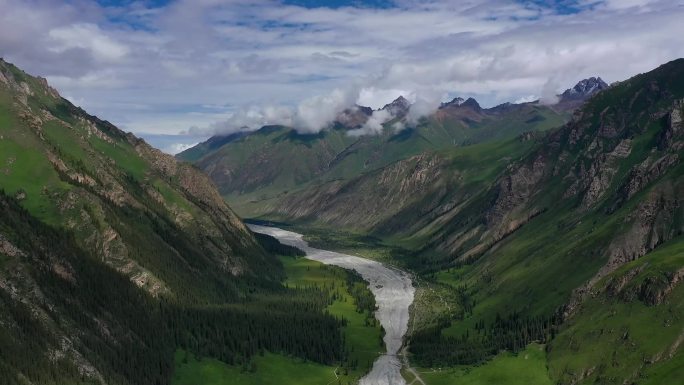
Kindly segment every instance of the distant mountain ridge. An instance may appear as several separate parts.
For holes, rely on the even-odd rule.
[[[582,80],[576,84],[573,88],[568,89],[558,96],[557,106],[560,108],[569,109],[575,109],[582,105],[585,101],[600,92],[609,88],[610,86],[599,77],[590,77],[590,78]]]
[[[411,104],[403,95],[401,95],[390,103],[385,105],[380,109],[390,113],[394,117],[402,117],[406,115],[410,110]]]
[[[292,128],[280,126],[269,126],[247,134],[232,135],[224,139],[215,137],[177,155],[177,159],[190,161],[210,175],[223,195],[240,196],[239,201],[230,201],[241,215],[251,215],[248,208],[252,201],[275,198],[281,194],[291,192],[305,184],[356,176],[426,151],[478,143],[483,141],[515,137],[526,131],[541,131],[561,125],[570,116],[566,112],[536,103],[519,104],[505,109],[484,109],[472,98],[459,105],[453,104],[440,109],[433,115],[422,119],[415,125],[407,125],[405,115],[408,111],[406,99],[402,98],[387,107],[400,116],[392,117],[378,135],[349,136],[348,131],[362,126],[369,117],[369,109],[356,108],[347,110],[331,128],[312,135],[300,134]],[[222,146],[216,147],[211,144],[222,142]],[[395,127],[402,125],[406,128],[399,130]]]
[[[610,86],[599,77],[590,77],[590,78],[582,80],[576,84],[573,88],[567,90],[560,95],[562,99],[585,99],[592,96],[601,91],[606,89]]]
[[[259,197],[270,199],[282,193],[295,189],[303,184],[350,177],[382,167],[394,161],[411,157],[425,151],[474,144],[484,141],[511,138],[529,131],[541,131],[561,125],[569,118],[571,109],[604,88],[596,78],[581,81],[575,86],[572,101],[549,106],[536,102],[515,104],[506,103],[490,108],[482,108],[475,98],[456,98],[441,105],[435,112],[412,125],[406,121],[412,104],[402,95],[376,111],[389,113],[384,130],[377,135],[348,136],[348,131],[362,128],[375,112],[369,107],[353,106],[340,113],[331,127],[311,135],[297,133],[294,129],[281,126],[267,126],[249,133],[242,132],[225,136],[218,135],[176,155],[179,159],[193,162],[210,175],[223,195],[245,196],[235,206],[243,214],[251,213],[242,209],[262,190],[266,192]]]
[[[518,352],[532,342],[545,343],[546,365],[551,384],[676,384],[684,372],[683,330],[684,294],[684,131],[684,59],[679,59],[606,88],[599,79],[582,82],[566,95],[591,95],[565,124],[544,132],[528,131],[500,140],[484,139],[470,144],[430,149],[351,176],[302,183],[292,192],[281,191],[269,199],[266,188],[251,196],[251,212],[262,218],[351,234],[340,246],[353,248],[355,242],[371,242],[391,249],[383,256],[416,272],[430,287],[424,299],[442,289],[433,306],[413,316],[424,322],[413,331],[408,344],[412,361],[423,367],[441,368],[462,365],[487,365],[486,360],[504,350]],[[442,108],[405,140],[417,140],[440,122],[458,122],[461,129],[481,127],[485,120],[504,116],[498,123],[543,107],[537,104],[505,104],[478,112],[477,105],[458,102]],[[226,197],[231,201],[240,202],[237,194]],[[539,114],[517,124],[539,119]],[[391,151],[387,141],[381,149]],[[269,141],[263,147],[271,152]]]

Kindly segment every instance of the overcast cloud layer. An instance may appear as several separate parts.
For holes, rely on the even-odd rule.
[[[354,6],[327,8],[324,1],[305,1],[310,7],[291,5],[281,1],[257,0],[100,1],[0,0],[0,56],[34,74],[44,76],[66,97],[87,110],[145,138],[172,153],[215,133],[257,128],[264,124],[284,123],[296,126],[302,132],[316,132],[330,122],[338,112],[354,103],[378,108],[402,94],[427,111],[453,96],[474,97],[487,107],[505,101],[525,101],[551,96],[585,77],[600,76],[609,82],[624,79],[684,55],[684,2],[679,0],[535,1],[476,0],[464,1],[396,0],[380,8],[353,1]],[[377,116],[361,134],[375,132],[384,116]]]

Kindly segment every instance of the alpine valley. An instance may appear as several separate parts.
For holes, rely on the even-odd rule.
[[[684,285],[684,211],[681,200],[684,195],[682,156],[684,147],[684,60],[679,59],[610,86],[597,77],[584,80],[558,96],[556,103],[533,102],[482,108],[475,99],[457,98],[417,121],[411,117],[411,105],[403,96],[379,110],[353,105],[340,113],[334,123],[317,134],[300,134],[296,127],[271,126],[214,137],[179,154],[178,159],[192,162],[212,179],[225,199],[240,215],[260,223],[287,226],[303,234],[311,244],[380,261],[413,273],[417,290],[405,343],[407,361],[402,372],[408,384],[678,384],[684,376]],[[363,132],[374,115],[386,111],[391,116],[378,131]]]
[[[226,379],[254,373],[261,360],[294,374],[303,365],[322,376],[332,376],[335,367],[343,367],[350,382],[366,372],[372,360],[365,351],[377,349],[380,330],[372,316],[373,299],[358,275],[293,259],[300,251],[280,244],[272,238],[252,234],[226,204],[208,178],[191,165],[180,162],[64,100],[43,78],[33,77],[7,62],[0,61],[0,334],[0,384],[192,384],[203,383],[201,365],[225,364]],[[344,342],[349,328],[366,337],[361,343]],[[247,377],[241,383],[270,383]],[[312,269],[314,276],[296,279]],[[295,284],[288,289],[285,277]]]
[[[213,137],[173,157],[72,104],[42,79],[0,59],[0,385],[50,384],[175,385],[220,384],[435,384],[481,385],[486,384],[679,384],[684,376],[684,207],[684,58],[608,86],[601,78],[584,79],[548,104],[537,101],[484,108],[473,98],[457,98],[418,118],[404,96],[377,110],[353,104],[339,113],[335,121],[316,134],[303,134],[295,127],[272,125]],[[376,116],[389,117],[373,125]]]

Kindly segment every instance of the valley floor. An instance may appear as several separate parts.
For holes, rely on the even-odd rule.
[[[485,363],[475,366],[438,367],[432,368],[413,367],[413,373],[405,368],[401,372],[408,385],[536,385],[553,385],[549,375],[545,345],[534,343],[516,354],[503,352]],[[453,292],[458,283],[453,281],[445,282],[441,276],[436,276],[434,280],[415,277],[414,282],[417,288],[416,297],[411,313],[411,320],[409,331],[425,327],[432,324],[442,317],[453,317],[458,305]],[[386,245],[378,240],[363,240],[356,234],[328,234],[319,228],[310,232],[301,228],[302,232],[309,234],[306,239],[318,247],[340,251],[386,262],[391,262],[392,247]]]
[[[563,326],[548,346],[534,342],[517,353],[502,352],[481,364],[466,366],[442,367],[418,367],[413,363],[416,375],[405,369],[401,372],[408,385],[471,385],[518,384],[551,385],[561,378],[564,383],[590,365],[582,360],[592,359],[599,364],[609,357],[620,364],[616,370],[628,363],[633,367],[642,366],[644,376],[634,382],[640,384],[676,384],[682,369],[680,352],[672,360],[643,365],[643,356],[658,358],[659,346],[667,346],[667,352],[676,352],[677,348],[661,341],[681,341],[681,327],[680,298],[684,289],[680,286],[670,294],[670,301],[656,307],[641,304],[619,303],[608,305],[600,298],[586,303],[586,309],[578,314],[571,324]],[[324,265],[304,258],[282,257],[290,286],[305,286],[332,287],[339,296],[328,309],[334,315],[347,318],[350,322],[345,328],[346,342],[359,367],[344,374],[344,370],[269,353],[256,357],[252,367],[230,366],[220,362],[206,359],[201,361],[178,352],[176,358],[176,372],[173,385],[191,385],[191,379],[197,379],[195,383],[214,385],[227,384],[294,384],[353,384],[366,373],[383,348],[380,343],[381,333],[377,326],[369,326],[364,315],[357,313],[353,299],[345,289],[344,270]],[[446,271],[432,276],[414,277],[416,292],[408,333],[434,326],[441,319],[457,319],[460,305],[455,293],[459,283],[456,274]],[[358,238],[336,234],[328,239],[319,231],[315,231],[309,241],[321,248],[336,250],[386,262],[390,259],[391,249],[380,242],[364,242]],[[665,245],[659,250],[627,266],[622,270],[644,265],[655,271],[667,270],[665,265],[679,266],[683,254],[681,240]],[[464,324],[456,321],[442,330],[442,335],[458,337]],[[651,329],[654,333],[649,337],[639,331],[648,329],[644,324],[664,324],[664,329]],[[626,341],[622,333],[598,334],[605,326],[613,330],[630,330]],[[572,340],[572,335],[581,336],[582,345]],[[594,351],[601,356],[595,357],[586,350]]]
[[[345,270],[301,257],[280,257],[287,275],[286,284],[290,287],[317,287],[332,290],[332,295],[335,299],[327,309],[332,315],[348,320],[343,332],[350,355],[348,362],[352,363],[352,367],[328,366],[267,352],[254,358],[249,366],[230,365],[214,359],[200,359],[183,351],[177,351],[175,359],[175,373],[173,379],[173,385],[257,385],[299,385],[354,384],[369,371],[374,361],[384,349],[380,327],[374,322],[369,322],[368,314],[358,312],[354,298],[348,290]]]
[[[553,383],[549,377],[546,365],[546,356],[543,345],[537,344],[532,344],[518,354],[502,353],[490,361],[480,366],[470,367],[436,368],[417,368],[418,373],[427,385],[486,385],[491,384],[520,385],[552,385]],[[413,376],[409,373],[403,373],[409,384],[419,384],[412,380]]]

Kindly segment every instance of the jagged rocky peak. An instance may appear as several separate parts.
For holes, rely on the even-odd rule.
[[[461,106],[473,108],[471,109],[475,110],[481,110],[481,106],[479,104],[474,98],[471,97],[461,104]]]
[[[456,97],[450,101],[441,103],[440,107],[438,108],[446,108],[452,106],[460,106],[466,100],[461,97]]]
[[[444,103],[440,105],[439,109],[450,108],[458,108],[460,107],[465,108],[469,108],[476,111],[480,111],[482,109],[478,102],[474,98],[470,97],[468,99],[464,99],[461,97],[457,97],[452,100],[448,102]]]
[[[609,87],[610,86],[599,77],[589,77],[591,78],[584,79],[579,82],[572,88],[565,91],[561,96],[562,99],[585,99]]]
[[[408,111],[410,107],[411,103],[407,99],[402,96],[400,96],[390,103],[385,105],[381,110],[387,110],[394,116],[400,116],[405,115]]]
[[[373,109],[369,107],[357,105],[346,109],[340,113],[338,115],[334,121],[344,127],[351,128],[357,128],[363,125],[373,113]]]
[[[364,114],[365,115],[369,116],[372,115],[373,109],[370,107],[358,105],[355,105],[355,109]]]

